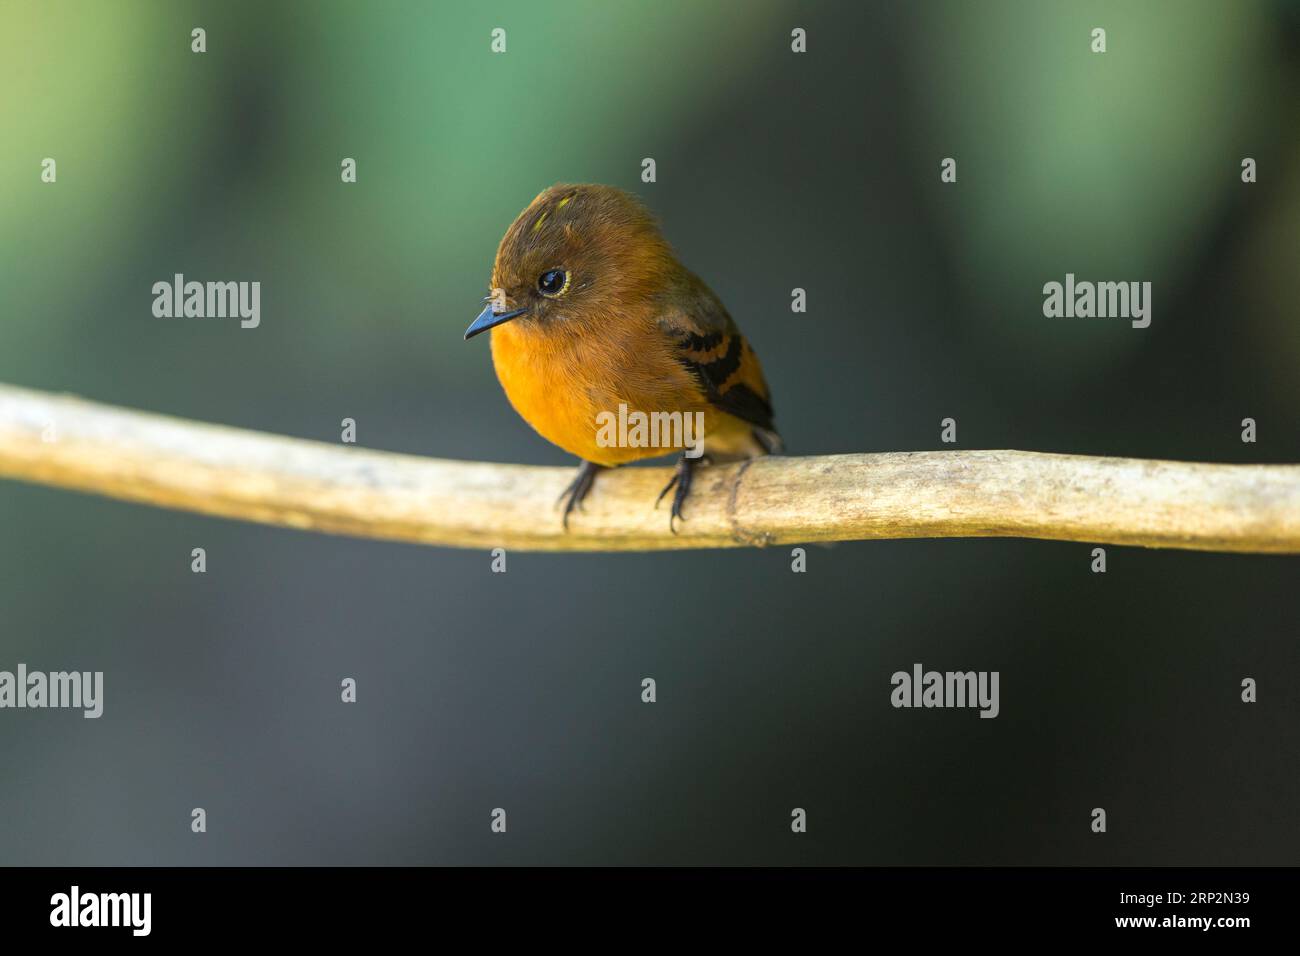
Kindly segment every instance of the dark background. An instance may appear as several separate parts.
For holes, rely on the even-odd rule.
[[[514,415],[495,381],[485,340],[460,341],[485,292],[499,235],[536,192],[556,181],[603,181],[637,191],[658,215],[685,263],[711,283],[761,354],[792,454],[939,448],[939,420],[956,417],[960,446],[1233,462],[1300,462],[1296,251],[1300,246],[1300,14],[1294,4],[1261,2],[1037,3],[39,3],[0,5],[0,381],[165,413],[333,442],[350,416],[365,447],[458,458],[556,464],[568,461]],[[1091,574],[1091,545],[1008,540],[873,542],[810,550],[807,574],[791,574],[789,549],[622,555],[510,555],[507,575],[490,574],[488,554],[327,537],[202,518],[8,482],[0,484],[0,668],[104,670],[105,716],[92,722],[71,711],[0,711],[0,862],[15,864],[607,863],[622,864],[1295,864],[1300,856],[1296,558],[1108,549],[1108,573]],[[1001,671],[1001,716],[890,708],[890,674],[912,666]],[[261,280],[263,324],[153,318],[151,285],[178,272],[200,280]],[[1152,281],[1153,324],[1043,318],[1041,286],[1069,272],[1082,279]],[[509,811],[507,835],[488,831],[492,807]],[[342,677],[358,679],[358,703],[339,703]],[[808,289],[808,314],[790,313],[792,287]],[[339,182],[342,157],[358,159],[359,182]],[[208,810],[208,833],[190,833],[190,808]],[[58,184],[39,182],[43,157],[58,159]],[[958,159],[958,183],[940,183],[939,161]],[[1089,831],[1092,807],[1108,810],[1108,833]],[[1258,160],[1259,183],[1239,181],[1244,156]],[[207,29],[208,53],[190,53],[192,27]],[[495,26],[508,29],[508,53],[488,51]],[[791,28],[808,30],[808,53],[790,52]],[[1108,53],[1089,52],[1094,26],[1107,28]],[[808,810],[808,833],[789,832],[794,806]],[[1259,681],[1259,703],[1239,701],[1245,676]],[[207,549],[208,573],[190,573],[193,547]],[[640,703],[644,676],[657,679],[658,703]],[[1258,444],[1240,442],[1245,416],[1259,422]],[[657,159],[658,182],[639,182],[645,156]]]

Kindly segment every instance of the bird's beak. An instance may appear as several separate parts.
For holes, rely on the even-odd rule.
[[[524,314],[528,309],[521,309],[500,313],[493,312],[493,304],[489,302],[484,309],[468,328],[463,338],[467,340],[481,333]]]

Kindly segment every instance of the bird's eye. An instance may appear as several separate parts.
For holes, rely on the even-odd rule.
[[[564,294],[569,286],[569,275],[565,270],[553,269],[542,273],[539,277],[537,282],[538,290],[547,297],[556,298]]]

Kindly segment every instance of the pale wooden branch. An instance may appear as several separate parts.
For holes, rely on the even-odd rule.
[[[0,476],[152,505],[314,531],[459,547],[565,551],[631,551],[894,538],[1007,536],[1216,551],[1300,553],[1300,466],[1231,465],[1074,456],[1013,451],[958,451],[766,458],[736,465],[701,467],[677,535],[670,533],[666,507],[655,509],[655,499],[670,473],[668,468],[635,468],[600,474],[583,512],[575,514],[566,533],[554,504],[573,474],[573,469],[442,460],[358,449],[170,418],[0,385]]]

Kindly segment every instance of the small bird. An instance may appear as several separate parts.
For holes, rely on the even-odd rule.
[[[564,527],[587,495],[599,470],[670,453],[670,447],[602,441],[601,425],[624,406],[628,416],[680,413],[703,423],[703,451],[684,448],[673,477],[655,503],[675,488],[669,524],[675,534],[697,462],[737,460],[781,451],[783,443],[775,429],[770,395],[758,359],[719,299],[702,280],[680,263],[651,214],[635,196],[616,187],[594,184],[557,184],[541,192],[508,228],[497,250],[486,307],[465,332],[465,340],[492,329],[491,348],[496,373],[513,408],[543,437],[582,460],[578,474],[562,495]]]

